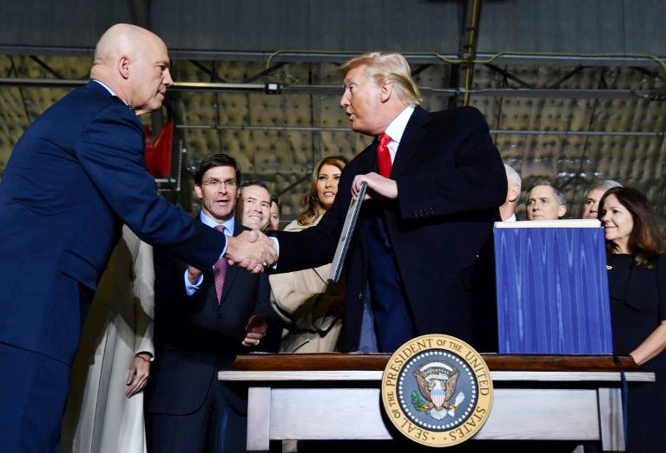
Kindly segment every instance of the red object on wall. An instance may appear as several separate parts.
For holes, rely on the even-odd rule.
[[[171,172],[172,162],[172,147],[174,126],[172,121],[168,121],[157,134],[151,136],[151,131],[149,127],[144,124],[145,142],[145,158],[148,171],[155,177],[169,177]]]

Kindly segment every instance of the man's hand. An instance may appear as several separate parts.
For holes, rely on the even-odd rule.
[[[382,176],[374,172],[363,175],[356,175],[352,184],[352,194],[355,199],[358,195],[362,182],[367,182],[368,188],[376,194],[386,199],[396,199],[398,196],[398,187],[396,181]],[[367,191],[364,200],[370,199],[372,197]]]
[[[236,263],[242,267],[249,270],[254,273],[262,272],[265,267],[271,265],[277,261],[277,253],[274,242],[258,230],[252,230],[250,231],[244,231],[239,235],[232,237],[227,237],[227,246],[226,257],[231,265]]]
[[[242,342],[242,346],[254,346],[258,345],[260,341],[265,335],[268,329],[268,325],[264,316],[259,314],[255,314],[250,318],[246,327],[246,336]]]
[[[202,272],[198,269],[192,266],[188,266],[187,272],[187,276],[190,283],[190,284],[194,285],[197,280],[201,274]]]
[[[150,372],[150,354],[146,353],[138,353],[135,357],[129,369],[126,382],[127,387],[126,396],[128,398],[140,392],[145,388]]]

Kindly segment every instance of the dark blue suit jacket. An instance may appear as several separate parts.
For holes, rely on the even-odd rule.
[[[367,261],[362,232],[377,215],[383,217],[409,308],[413,316],[417,334],[444,333],[456,336],[484,349],[491,349],[494,324],[492,254],[492,223],[499,218],[498,207],[505,201],[507,182],[501,158],[490,137],[487,124],[478,110],[467,107],[431,113],[417,107],[410,118],[400,143],[390,177],[397,182],[399,193],[398,200],[386,202],[364,202],[346,261],[347,288],[343,329],[346,349],[353,350],[358,348],[366,283]],[[347,165],[343,171],[335,203],[318,225],[298,233],[275,232],[281,245],[277,268],[280,273],[319,266],[332,260],[351,197],[351,185],[355,176],[377,170],[375,141]]]
[[[144,139],[141,122],[129,107],[95,81],[75,90],[51,107],[30,126],[15,147],[7,166],[0,188],[0,323],[0,342],[48,356],[68,364],[72,361],[89,301],[120,233],[121,226],[124,222],[144,241],[164,248],[185,261],[202,268],[210,267],[218,258],[226,242],[223,235],[194,221],[185,213],[158,196],[153,178],[146,169],[144,157]]]

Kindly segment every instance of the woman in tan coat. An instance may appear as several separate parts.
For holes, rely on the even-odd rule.
[[[280,348],[281,352],[313,353],[334,351],[339,338],[342,322],[344,279],[333,285],[326,285],[331,265],[327,264],[321,267],[283,274],[269,276],[272,293],[271,302],[275,310],[288,324],[284,332]],[[297,219],[286,227],[284,231],[300,231],[317,224],[328,209],[332,206],[336,196],[341,172],[347,162],[344,157],[326,157],[318,163],[313,172],[309,189],[303,199],[306,209]]]

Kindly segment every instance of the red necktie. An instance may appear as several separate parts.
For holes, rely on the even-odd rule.
[[[390,177],[391,169],[392,165],[390,153],[388,145],[391,139],[386,133],[381,133],[379,143],[377,147],[377,158],[379,174],[387,178]]]
[[[216,291],[218,306],[221,302],[227,267],[228,265],[227,259],[223,257],[213,265],[215,287]],[[215,229],[223,233],[224,233],[224,225],[218,225]]]

